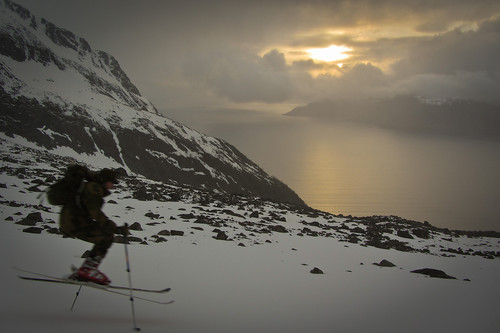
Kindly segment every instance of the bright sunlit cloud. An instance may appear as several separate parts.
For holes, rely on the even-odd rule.
[[[320,60],[329,62],[342,60],[347,58],[350,56],[345,53],[351,51],[353,49],[343,46],[332,45],[326,48],[308,49],[307,51],[312,59]]]

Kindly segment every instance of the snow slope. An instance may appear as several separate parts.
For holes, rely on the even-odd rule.
[[[139,173],[150,179],[173,182],[229,193],[241,193],[265,196],[274,200],[303,204],[302,199],[282,182],[268,174],[234,147],[223,140],[207,136],[160,115],[152,104],[143,97],[113,56],[103,51],[93,50],[86,40],[42,18],[32,15],[30,11],[8,0],[0,0],[0,116],[0,135],[18,143],[23,141],[25,145],[43,147],[62,156],[77,155],[86,162],[94,156],[101,155],[130,172]]]
[[[362,223],[329,214],[313,216],[270,203],[241,198],[232,202],[213,198],[200,204],[196,191],[179,192],[182,199],[138,201],[127,187],[120,185],[108,199],[104,212],[118,224],[139,222],[143,230],[131,232],[140,240],[131,241],[129,248],[133,285],[139,287],[171,287],[172,291],[164,295],[147,295],[160,300],[175,300],[174,304],[164,306],[135,300],[137,324],[145,332],[443,332],[496,332],[499,326],[500,260],[470,255],[455,255],[440,250],[450,247],[499,252],[499,238],[437,235],[430,239],[407,239],[415,247],[427,247],[429,253],[395,251],[347,242],[336,228],[329,237],[304,233],[304,221],[310,230],[321,230],[312,223],[365,227]],[[0,311],[1,332],[125,332],[133,330],[129,298],[87,288],[82,290],[73,312],[69,311],[78,287],[46,284],[20,280],[13,266],[58,276],[68,275],[70,264],[80,265],[81,255],[90,245],[49,232],[57,227],[58,209],[39,202],[38,193],[33,188],[36,169],[58,172],[55,163],[38,154],[36,164],[30,151],[19,151],[3,157],[0,166],[0,241],[2,245],[0,271],[4,286]],[[115,284],[128,285],[123,245],[116,243],[101,266]],[[43,220],[35,225],[43,230],[40,235],[23,232],[28,226],[17,224],[33,212],[40,212]],[[421,268],[435,268],[457,278],[453,280],[432,278],[410,272]],[[185,232],[182,236],[158,236],[162,230]],[[259,232],[263,227],[272,228],[283,226],[287,232]],[[381,267],[374,265],[385,258],[397,267]],[[216,228],[228,236],[228,240],[216,240]],[[310,274],[314,267],[320,268],[325,274]],[[161,184],[138,178],[140,182],[157,186]],[[254,210],[259,212],[259,218],[249,216]],[[203,216],[212,223],[202,223],[199,216]],[[267,218],[279,213],[279,219]]]

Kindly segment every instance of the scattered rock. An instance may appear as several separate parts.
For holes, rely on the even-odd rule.
[[[146,225],[150,226],[154,226],[160,224],[159,222],[149,222],[151,223],[146,223]]]
[[[25,220],[33,221],[33,222],[37,223],[39,222],[43,222],[43,218],[40,212],[34,212],[36,213],[31,213],[26,216]]]
[[[257,211],[253,211],[250,215],[251,218],[259,218],[259,212]]]
[[[187,219],[187,220],[196,218],[196,216],[192,213],[188,213],[190,214],[179,214],[178,216],[182,219]]]
[[[171,236],[171,232],[168,230],[163,230],[159,232],[158,231],[158,235],[163,236]]]
[[[151,219],[158,219],[161,217],[159,216],[161,215],[157,214],[151,212],[149,212],[145,214],[145,216],[150,218]]]
[[[356,235],[352,234],[348,236],[348,242],[351,243],[355,244],[359,243],[360,240]]]
[[[217,236],[215,236],[212,238],[219,240],[228,240],[229,237],[228,236],[224,231],[218,230],[217,232]]]
[[[273,225],[268,228],[272,231],[282,233],[286,233],[289,231],[282,225]]]
[[[174,236],[184,236],[184,231],[175,230],[171,230],[171,235]]]
[[[245,217],[240,214],[236,213],[229,209],[223,209],[222,212],[222,214],[224,214],[237,217]]]
[[[129,244],[128,239],[120,235],[115,235],[114,238],[114,243],[125,244]]]
[[[41,233],[43,229],[38,227],[28,227],[30,228],[23,229],[23,232],[35,234],[41,234]]]
[[[135,222],[127,228],[131,229],[129,230],[139,231],[143,231],[141,224],[137,222]]]
[[[412,237],[408,230],[398,230],[397,232],[397,236],[408,239],[414,239],[413,235]]]
[[[52,228],[50,227],[45,230],[50,234],[62,235],[60,234],[62,234],[60,230],[58,229],[60,228]]]
[[[383,259],[380,263],[372,263],[375,265],[381,267],[396,267],[396,265],[387,260]]]
[[[37,222],[26,218],[27,219],[20,220],[22,221],[15,222],[15,224],[26,226],[35,226]]]
[[[167,239],[166,239],[162,237],[157,237],[155,241],[155,243],[158,243],[167,242]]]
[[[36,186],[29,187],[27,190],[31,192],[39,192],[37,193],[44,192],[38,188],[38,185],[34,185]]]
[[[320,269],[318,267],[314,267],[310,272],[312,274],[324,274],[324,272]]]
[[[430,233],[428,229],[417,228],[419,229],[413,229],[413,233],[416,237],[424,239],[429,239],[430,237]]]
[[[426,275],[430,277],[446,279],[456,279],[455,277],[447,275],[444,271],[439,270],[430,268],[422,268],[424,269],[420,269],[411,271],[411,273],[416,273]]]
[[[142,241],[142,239],[138,237],[132,236],[127,236],[127,240],[130,242],[136,242],[141,243]]]

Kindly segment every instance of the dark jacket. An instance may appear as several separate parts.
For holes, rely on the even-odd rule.
[[[93,181],[85,182],[83,189],[77,197],[68,204],[63,207],[60,218],[60,228],[63,233],[78,238],[85,238],[78,235],[83,231],[90,230],[94,233],[99,230],[105,233],[114,233],[116,229],[116,224],[105,215],[102,210],[104,203],[104,198],[111,193],[100,183]]]

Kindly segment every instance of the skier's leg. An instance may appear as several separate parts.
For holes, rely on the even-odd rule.
[[[78,271],[77,274],[80,279],[88,280],[102,284],[109,284],[110,280],[101,272],[97,268],[107,253],[113,242],[114,238],[114,223],[111,222],[102,228],[95,223],[90,223],[74,232],[73,236],[80,239],[94,244],[94,245],[87,258]]]

